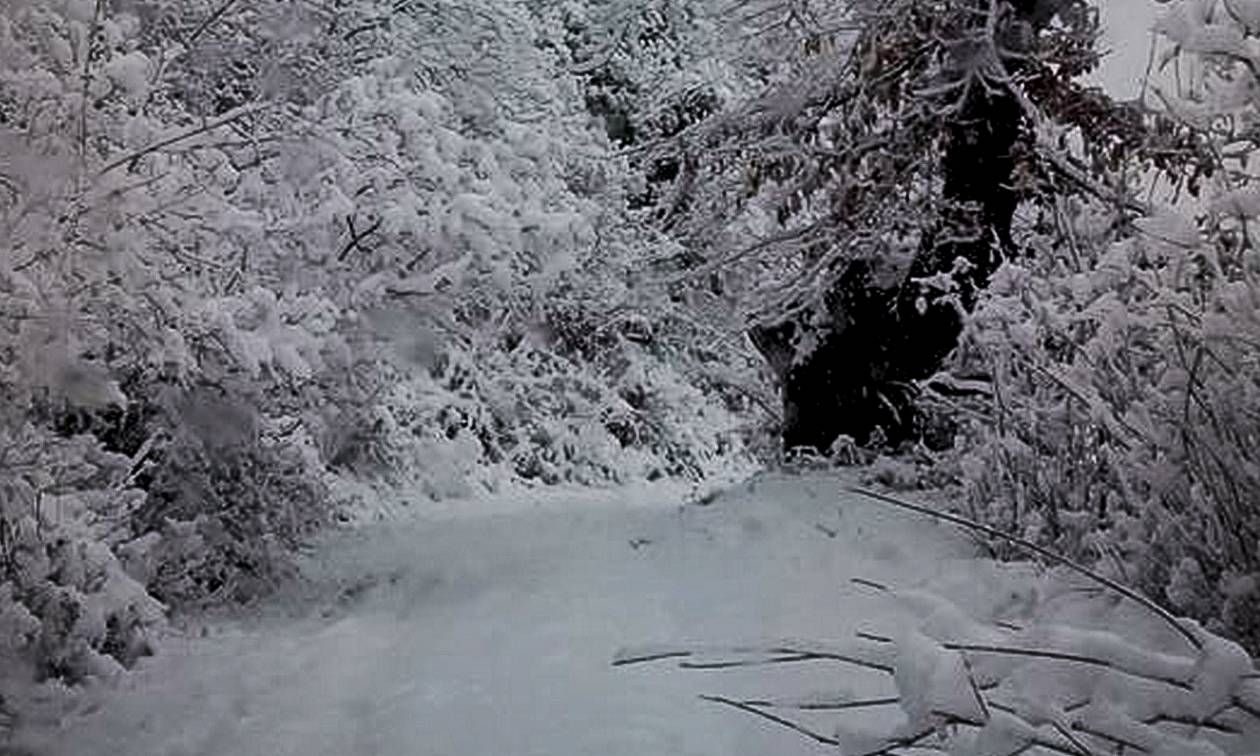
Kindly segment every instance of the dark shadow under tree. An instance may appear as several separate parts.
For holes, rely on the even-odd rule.
[[[894,445],[920,432],[913,401],[916,383],[932,377],[955,346],[962,327],[963,312],[970,310],[1003,256],[1014,250],[1010,224],[1020,195],[1013,183],[1018,153],[1028,151],[1027,125],[1015,93],[993,73],[998,70],[1019,76],[1027,42],[1064,3],[997,3],[975,0],[954,10],[963,20],[963,34],[948,51],[942,87],[952,100],[939,105],[940,212],[925,234],[904,278],[893,287],[875,282],[865,260],[853,260],[825,294],[826,324],[809,353],[801,353],[794,342],[802,327],[800,316],[753,329],[753,341],[775,369],[783,393],[783,447],[811,447],[824,451],[842,434],[862,444],[881,440]],[[999,56],[1004,66],[990,67],[989,55]],[[879,46],[879,38],[865,43]]]

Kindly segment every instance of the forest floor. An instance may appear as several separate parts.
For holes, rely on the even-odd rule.
[[[473,501],[380,508],[381,520],[333,534],[307,556],[302,578],[247,616],[212,619],[165,638],[160,651],[115,685],[85,691],[71,708],[29,716],[18,740],[39,755],[251,756],[376,754],[404,756],[695,756],[836,753],[782,726],[699,698],[702,693],[761,698],[842,690],[861,695],[889,695],[893,685],[886,675],[835,663],[797,663],[715,670],[680,669],[675,661],[612,666],[619,649],[650,644],[740,646],[785,638],[846,639],[858,631],[891,634],[911,619],[905,606],[851,578],[902,587],[925,586],[981,617],[1009,614],[1054,593],[1030,565],[998,564],[976,556],[976,546],[956,531],[844,491],[853,478],[842,473],[761,474],[716,496],[686,504],[682,492],[668,487],[546,492]],[[809,714],[810,727],[831,734],[838,722],[873,731],[900,716],[896,706]],[[1157,623],[1134,623],[1133,632],[1158,635]]]

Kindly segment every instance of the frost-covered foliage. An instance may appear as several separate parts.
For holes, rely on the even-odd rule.
[[[1170,53],[1196,57],[1200,71],[1185,100],[1166,92],[1162,98],[1192,142],[1209,147],[1178,159],[1187,167],[1175,175],[1173,197],[1187,189],[1196,196],[1134,214],[1096,203],[1068,201],[1058,205],[1057,232],[1031,235],[1030,257],[1009,262],[1001,269],[973,317],[959,361],[990,376],[993,403],[975,423],[961,471],[976,517],[1048,543],[1139,585],[1150,596],[1255,649],[1260,648],[1260,295],[1260,264],[1251,231],[1260,208],[1248,159],[1255,148],[1256,104],[1251,63],[1258,45],[1246,2],[1173,3],[1157,26],[1173,45]]]
[[[145,498],[128,480],[129,459],[103,451],[92,440],[82,437],[64,439],[51,436],[29,425],[0,428],[0,593],[0,662],[24,673],[77,680],[89,674],[104,674],[149,652],[145,632],[165,610],[128,571],[116,548],[127,540],[126,518]]]
[[[637,272],[667,240],[625,215],[625,203],[636,182],[624,161],[612,157],[584,102],[577,79],[555,73],[568,62],[566,49],[550,38],[550,15],[540,18],[536,35],[523,8],[506,3],[496,36],[507,60],[475,80],[493,100],[476,99],[463,81],[420,94],[408,73],[415,65],[395,54],[387,59],[390,76],[359,77],[337,91],[312,123],[324,129],[330,120],[347,119],[329,138],[356,133],[335,156],[336,186],[359,186],[345,215],[361,211],[371,231],[371,249],[344,248],[345,262],[364,268],[352,294],[404,374],[371,418],[374,453],[392,461],[381,467],[394,476],[417,476],[436,494],[497,485],[506,478],[540,482],[617,480],[636,475],[700,474],[738,448],[730,411],[743,412],[749,401],[739,396],[724,404],[706,361],[741,364],[756,379],[741,343],[702,337],[705,323],[683,319]],[[466,62],[473,77],[484,61],[476,47]],[[418,50],[425,35],[439,33],[426,27],[414,32]],[[360,432],[353,444],[361,448],[368,439]]]
[[[1092,156],[1107,151],[1111,138],[1105,110],[1074,80],[1096,63],[1097,19],[1083,3],[1046,3],[1061,15],[1055,24],[1032,30],[1022,3],[977,3],[964,0],[873,2],[753,0],[726,6],[727,34],[740,42],[728,67],[742,75],[746,87],[710,116],[650,146],[649,159],[674,161],[678,174],[659,200],[662,223],[688,246],[682,266],[698,270],[697,280],[714,277],[753,322],[774,323],[797,316],[822,323],[843,308],[836,288],[857,288],[850,279],[856,275],[874,288],[896,288],[913,258],[932,242],[935,225],[950,208],[942,160],[952,139],[947,128],[972,93],[1014,86],[1025,96],[1042,102],[1053,118],[1095,121],[1086,141]],[[1038,197],[1041,188],[1034,179],[1054,172],[1054,168],[1022,134],[1013,157],[1020,173],[1014,189],[1020,200]],[[810,351],[822,328],[799,337],[798,359]]]
[[[537,8],[545,44],[581,84],[587,109],[602,120],[608,137],[621,145],[636,145],[671,136],[718,109],[724,101],[747,91],[756,75],[740,65],[730,49],[731,29],[726,17],[733,5],[722,0],[646,0],[633,3],[598,1],[585,3],[529,3]],[[648,166],[649,177],[660,181],[663,166]]]
[[[263,3],[63,0],[35,3],[0,1],[0,372],[0,600],[5,656],[33,661],[41,675],[74,679],[101,671],[100,657],[131,663],[167,607],[252,598],[289,572],[289,552],[335,515],[345,475],[421,481],[432,496],[460,495],[480,483],[614,480],[640,475],[700,475],[741,458],[738,417],[750,403],[712,363],[741,360],[743,343],[693,337],[707,327],[632,281],[651,248],[670,244],[623,216],[635,173],[612,153],[542,15],[523,2],[357,3],[351,8]]]
[[[1076,554],[1089,555],[1171,605],[1253,645],[1260,640],[1260,509],[1260,460],[1257,456],[1260,340],[1258,261],[1253,250],[1230,250],[1224,241],[1234,235],[1212,233],[1202,238],[1192,222],[1171,213],[1137,221],[1137,235],[1081,252],[1080,269],[1053,255],[1003,267],[975,317],[967,348],[991,370],[996,407],[962,468],[976,513]]]

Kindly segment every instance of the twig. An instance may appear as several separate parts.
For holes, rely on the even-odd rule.
[[[209,14],[189,36],[184,43],[185,47],[191,48],[194,43],[207,29],[227,12],[238,0],[227,0],[223,4]]]
[[[898,705],[902,699],[895,697],[891,697],[864,699],[856,699],[849,701],[797,701],[793,702],[785,701],[747,699],[740,702],[746,705],[758,708],[787,708],[808,711],[832,711],[893,705]]]
[[[1117,671],[1136,677],[1162,683],[1185,690],[1193,690],[1193,686],[1185,680],[1132,670],[1105,659],[1067,652],[1037,649],[1017,648],[976,644],[949,643],[945,642],[940,645],[947,650],[965,652],[1028,657],[1073,662]]]
[[[792,730],[822,744],[837,747],[841,744],[837,739],[820,734],[800,724],[739,701],[721,696],[707,695],[700,695],[701,699],[715,703],[722,704],[765,719]]]
[[[1161,714],[1144,719],[1143,724],[1152,725],[1166,723],[1179,724],[1199,728],[1208,729],[1223,734],[1242,735],[1243,731],[1228,724],[1208,719],[1201,720],[1197,718],[1186,716],[1178,716],[1170,714]]]
[[[612,666],[625,666],[662,660],[672,658],[687,657],[692,655],[692,651],[667,651],[663,652],[647,653],[640,655],[613,659]]]
[[[98,178],[122,166],[137,160],[151,153],[185,140],[232,123],[248,116],[276,106],[276,102],[265,102],[243,107],[222,117],[163,140],[154,143],[114,161],[99,170],[97,174]]]
[[[838,661],[890,674],[894,669],[889,665],[829,651],[822,651],[786,646],[774,646],[763,648],[745,648],[727,649],[725,653],[740,654],[758,654],[757,658],[743,659],[722,659],[711,661],[682,661],[679,666],[686,669],[721,669],[814,661]],[[676,658],[686,658],[696,656],[698,652],[690,650],[675,650],[671,651],[651,651],[636,655],[613,659],[612,666],[624,666]]]
[[[1240,697],[1234,696],[1231,700],[1232,705],[1256,719],[1260,721],[1260,710],[1243,701]]]
[[[87,114],[91,77],[91,58],[95,40],[100,26],[104,10],[104,0],[96,0],[92,23],[88,30],[81,77],[81,83],[78,131],[78,144],[81,172],[86,172],[87,148]]]
[[[894,671],[892,666],[878,662],[870,661],[834,652],[812,651],[787,647],[780,647],[767,650],[771,653],[788,654],[794,654],[802,656],[808,656],[810,660],[823,660],[838,661],[890,674]]]
[[[1108,660],[1082,654],[1062,651],[976,644],[943,641],[939,644],[944,649],[953,651],[1027,657],[1072,662],[1109,669],[1136,677],[1162,683],[1185,690],[1193,690],[1192,685],[1184,680],[1172,677],[1166,677],[1129,669]],[[883,644],[891,644],[896,642],[890,637],[859,631],[856,636],[867,641]]]
[[[382,225],[382,219],[378,218],[366,229],[361,232],[356,231],[354,221],[354,215],[350,215],[346,217],[347,228],[350,234],[350,238],[337,257],[337,262],[343,262],[352,250],[357,249],[365,253],[370,251],[361,246],[361,242],[369,236],[376,232]]]
[[[755,659],[737,660],[723,660],[707,662],[681,662],[678,667],[686,669],[722,669],[742,667],[760,666],[818,660],[816,656],[806,653],[794,654]]]

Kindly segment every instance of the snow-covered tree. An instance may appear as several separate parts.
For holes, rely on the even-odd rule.
[[[684,266],[745,303],[755,341],[777,376],[784,395],[784,445],[826,448],[842,433],[864,442],[880,437],[893,442],[917,435],[912,397],[954,347],[963,317],[1001,259],[1019,253],[1024,243],[1013,226],[1015,207],[1078,193],[1111,194],[1102,175],[1142,134],[1140,117],[1077,82],[1096,62],[1097,13],[1085,2],[907,1],[892,3],[741,3],[754,36],[783,56],[763,91],[684,131],[664,148],[686,154],[664,219],[697,256]],[[1086,142],[1076,162],[1039,134],[1042,118],[1075,125]]]
[[[288,573],[291,550],[332,518],[363,479],[389,478],[441,497],[505,483],[615,480],[631,476],[698,475],[738,455],[738,414],[748,402],[683,337],[701,327],[634,289],[634,273],[646,251],[671,242],[621,211],[639,184],[591,115],[579,76],[544,11],[523,2],[301,4],[74,0],[34,3],[5,0],[0,6],[0,433],[0,608],[5,646],[42,675],[75,679],[133,661],[164,608],[254,597]],[[726,348],[709,338],[709,356]]]

